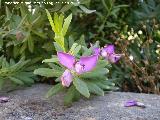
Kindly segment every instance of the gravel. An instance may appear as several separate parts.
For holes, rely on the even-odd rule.
[[[45,94],[51,86],[50,85],[42,84],[36,84],[31,87],[19,90],[14,91],[7,94],[3,93],[0,92],[0,96],[5,96],[9,97],[9,102],[4,103],[0,103],[0,120],[160,120],[160,96],[156,95],[148,94],[143,94],[124,92],[111,92],[107,94],[104,96],[92,96],[92,98],[88,100],[89,99],[81,99],[80,101],[73,103],[73,105],[72,106],[68,108],[63,105],[63,93],[59,94],[55,96],[50,99],[45,99],[44,96]],[[145,104],[146,108],[134,107],[124,107],[124,102],[128,100],[133,100],[131,99],[137,100]]]

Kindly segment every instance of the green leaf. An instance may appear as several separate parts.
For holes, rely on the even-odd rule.
[[[77,55],[81,48],[81,45],[79,45],[76,43],[74,43],[71,48],[69,52],[70,53],[74,54],[72,55]]]
[[[21,16],[24,17],[25,15],[30,13],[26,4],[24,3],[20,4],[20,6]],[[29,19],[29,16],[28,17]]]
[[[24,83],[20,80],[14,77],[9,77],[9,79],[15,83],[20,85],[24,85]]]
[[[45,68],[39,68],[35,70],[34,69],[34,74],[43,76],[48,77],[58,77],[63,74],[61,73],[64,71],[58,71],[53,69]]]
[[[1,6],[2,0],[0,0],[0,8],[1,10]]]
[[[81,35],[80,39],[76,41],[78,44],[86,47],[87,46],[85,42],[85,36],[83,35]]]
[[[32,28],[32,32],[38,36],[44,39],[47,39],[47,37],[45,33],[40,32],[33,29]]]
[[[12,59],[11,58],[9,63],[11,67],[12,66],[16,64],[14,60]]]
[[[107,90],[112,88],[111,87],[115,86],[111,84],[114,84],[112,83],[107,83],[104,81],[97,82],[99,81],[95,82],[95,84],[96,84],[101,88],[106,90],[107,88]]]
[[[47,98],[48,98],[63,90],[64,89],[62,85],[61,84],[60,82],[59,84],[58,84],[54,86],[49,90],[45,96]]]
[[[51,26],[53,31],[56,33],[58,32],[56,29],[55,25],[51,16],[51,15],[47,9],[46,8],[46,12]]]
[[[86,6],[79,5],[80,9],[84,11],[85,13],[89,14],[97,11],[95,10],[90,10],[85,7]]]
[[[59,16],[59,28],[61,32],[62,30],[63,24],[64,16],[65,15],[61,14]]]
[[[2,68],[6,68],[10,67],[10,66],[7,60],[5,59],[7,58],[3,58],[2,64]]]
[[[64,71],[66,69],[62,67],[52,63],[48,63],[48,65],[52,68],[57,70],[58,71]]]
[[[73,81],[73,83],[77,90],[83,95],[88,98],[90,97],[90,94],[86,83],[80,79],[75,77]]]
[[[8,7],[6,5],[6,14],[7,20],[10,20],[12,14],[11,13]]]
[[[73,55],[77,55],[81,49],[81,45],[78,45],[74,50]]]
[[[20,23],[18,24],[17,28],[18,30],[21,26],[22,28],[22,26],[24,23],[27,17],[27,13],[22,19]]]
[[[70,14],[64,21],[62,32],[64,37],[66,35],[67,31],[72,19],[72,14]]]
[[[36,25],[42,18],[41,14],[40,16],[36,17],[36,19],[32,22],[32,26]]]
[[[94,83],[90,82],[87,82],[87,85],[90,92],[98,95],[104,96],[104,92],[99,86]]]
[[[70,8],[74,5],[69,4],[68,5],[64,5],[61,9],[60,12],[63,12],[61,13],[68,11],[70,9],[72,9]]]
[[[74,40],[72,36],[69,36],[68,42],[69,46],[70,49],[74,43]]]
[[[60,29],[59,24],[59,18],[57,13],[55,11],[54,16],[54,24],[56,29],[59,34],[60,30],[59,27]]]
[[[69,52],[69,53],[73,53],[78,44],[77,43],[73,43],[73,44]]]
[[[102,69],[96,69],[90,72],[85,73],[80,76],[82,78],[97,78],[101,79],[105,77],[104,75],[108,73],[109,71],[109,70],[105,68],[100,68]]]
[[[28,77],[23,74],[23,77],[20,72],[19,75],[13,76],[16,78],[22,81],[26,84],[30,85],[34,83],[34,80],[32,78]]]
[[[54,45],[57,52],[63,51],[63,48],[58,44],[56,43],[58,42],[54,42]]]
[[[28,38],[27,42],[28,40],[28,47],[30,52],[33,53],[34,49],[34,40],[33,40],[31,35],[29,35]]]
[[[129,5],[116,5],[118,6],[114,6],[114,8],[118,8],[125,7],[129,7]]]
[[[64,44],[64,37],[61,32],[59,33],[55,33],[55,35],[54,40],[55,40],[57,45],[63,50],[65,51]]]
[[[86,51],[83,52],[83,56],[87,56],[92,54],[93,51],[90,47],[89,49],[83,46],[82,48]]]
[[[106,4],[105,0],[101,0],[103,5],[107,11],[108,13],[110,9],[111,4],[110,6],[110,4]],[[110,3],[110,0],[106,0],[109,2],[106,3]]]
[[[20,50],[21,55],[25,50],[27,47],[27,41],[25,41],[21,47]]]
[[[46,59],[41,62],[43,63],[53,63],[58,62],[58,58],[52,58],[50,59]]]
[[[76,90],[74,86],[72,85],[68,90],[64,98],[64,104],[68,106],[69,105],[73,102],[74,94],[74,93]]]
[[[14,46],[13,51],[13,55],[15,59],[19,54],[19,47],[18,46]]]
[[[111,66],[106,60],[99,60],[95,69],[98,69],[106,67],[109,68],[107,67],[111,67]]]

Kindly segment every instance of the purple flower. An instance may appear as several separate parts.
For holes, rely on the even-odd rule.
[[[71,73],[67,68],[61,77],[61,81],[63,86],[68,87],[69,87],[72,82],[72,79],[73,77]]]
[[[118,62],[122,55],[120,54],[112,54],[106,57],[106,58],[109,62],[114,63]]]
[[[99,56],[101,53],[101,49],[99,48],[94,48],[93,50],[94,54]]]
[[[98,48],[94,48],[94,50],[93,50],[95,55],[100,55],[105,58],[107,58],[105,59],[112,63],[115,63],[121,58],[122,54],[116,54],[115,51],[115,46],[110,44],[111,45],[107,45],[103,48],[102,49]]]
[[[98,60],[98,56],[96,55],[89,56],[83,57],[81,57],[79,61],[76,61],[75,57],[67,53],[62,52],[58,52],[57,55],[60,63],[67,68],[61,77],[61,81],[63,86],[69,87],[72,82],[73,77],[72,74],[73,73],[75,72],[76,73],[79,75],[84,73],[87,72],[91,71],[96,65]]]
[[[112,54],[114,54],[115,49],[114,45],[106,45],[102,50],[101,55],[104,57],[108,56]]]

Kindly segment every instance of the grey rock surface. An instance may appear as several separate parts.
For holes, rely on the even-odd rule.
[[[111,93],[104,95],[106,96],[95,96],[88,100],[89,99],[81,99],[80,101],[73,103],[73,105],[72,106],[68,108],[63,105],[63,94],[59,94],[55,96],[50,99],[45,99],[44,96],[47,91],[51,86],[43,84],[38,84],[31,87],[19,90],[14,91],[8,94],[2,93],[0,93],[0,96],[4,95],[9,97],[10,98],[9,102],[4,103],[0,103],[0,120],[160,120],[160,96],[156,95],[146,94],[128,93],[120,92],[109,92]],[[128,108],[124,107],[124,102],[128,100],[133,100],[131,99],[137,100],[144,103],[146,107],[147,108],[134,107],[130,107]]]

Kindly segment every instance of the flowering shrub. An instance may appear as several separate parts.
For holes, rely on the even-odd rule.
[[[72,43],[72,44],[71,48],[67,48],[64,43],[65,43],[64,39],[73,15],[69,15],[65,20],[63,15],[61,14],[58,16],[55,12],[54,16],[54,20],[52,20],[50,13],[46,10],[48,17],[49,20],[53,30],[55,33],[55,40],[54,44],[57,49],[57,55],[53,55],[51,59],[46,59],[42,62],[48,63],[48,65],[52,68],[40,68],[35,70],[34,72],[35,74],[47,77],[54,77],[57,79],[54,81],[59,82],[49,90],[46,96],[47,97],[49,97],[56,94],[57,92],[62,91],[67,91],[66,95],[64,99],[66,105],[70,104],[73,101],[78,100],[78,98],[82,95],[88,98],[89,98],[91,93],[103,96],[105,91],[111,90],[114,88],[114,84],[107,79],[106,74],[109,72],[108,67],[110,66],[109,62],[113,62],[112,63],[116,62],[120,59],[121,55],[119,54],[115,54],[113,45],[108,45],[106,46],[102,49],[98,48],[98,47],[97,43],[89,48],[83,45],[75,43],[77,42]],[[101,55],[106,58],[105,59],[101,59],[103,58],[99,56]]]
[[[19,85],[24,85],[22,86],[26,85],[31,86],[34,82],[34,81],[36,78],[36,76],[30,71],[34,69],[34,65],[30,63],[29,64],[30,60],[25,60],[24,58],[20,59],[17,63],[12,59],[10,59],[9,63],[6,58],[7,57],[1,56],[0,59],[0,90],[3,89],[5,89],[6,86],[9,86],[8,84],[9,83],[13,83],[10,86]],[[14,85],[13,84],[14,82]]]
[[[114,80],[116,84],[117,85],[122,88],[122,91],[131,91],[138,92],[151,93],[160,94],[160,78],[159,73],[160,75],[159,67],[160,55],[159,53],[160,49],[159,44],[160,46],[160,31],[159,33],[160,25],[160,18],[159,9],[160,11],[159,3],[160,1],[154,0],[145,0],[136,5],[138,6],[134,8],[134,11],[132,7],[130,8],[132,9],[130,14],[128,14],[129,17],[127,25],[125,25],[121,31],[116,30],[111,36],[112,42],[114,41],[116,45],[118,50],[125,54],[125,57],[118,63],[120,64],[113,64],[111,72],[111,76],[112,80]]]
[[[96,48],[94,49],[94,53],[99,56],[101,55],[103,57],[108,61],[112,63],[115,63],[121,58],[122,54],[115,54],[115,49],[114,45],[106,45],[104,48],[100,49],[101,48]]]
[[[125,56],[121,62],[121,63],[117,65],[113,65],[113,74],[111,75],[112,79],[115,79],[116,83],[126,91],[132,91],[150,93],[154,93],[159,94],[160,88],[159,83],[160,85],[160,79],[159,72],[160,74],[159,67],[160,69],[159,62],[159,44],[160,46],[158,30],[155,29],[153,33],[151,33],[155,35],[151,36],[146,36],[146,35],[145,31],[139,30],[135,31],[134,29],[131,29],[119,34],[116,39],[117,39],[115,43],[116,43],[118,47],[125,55]]]

